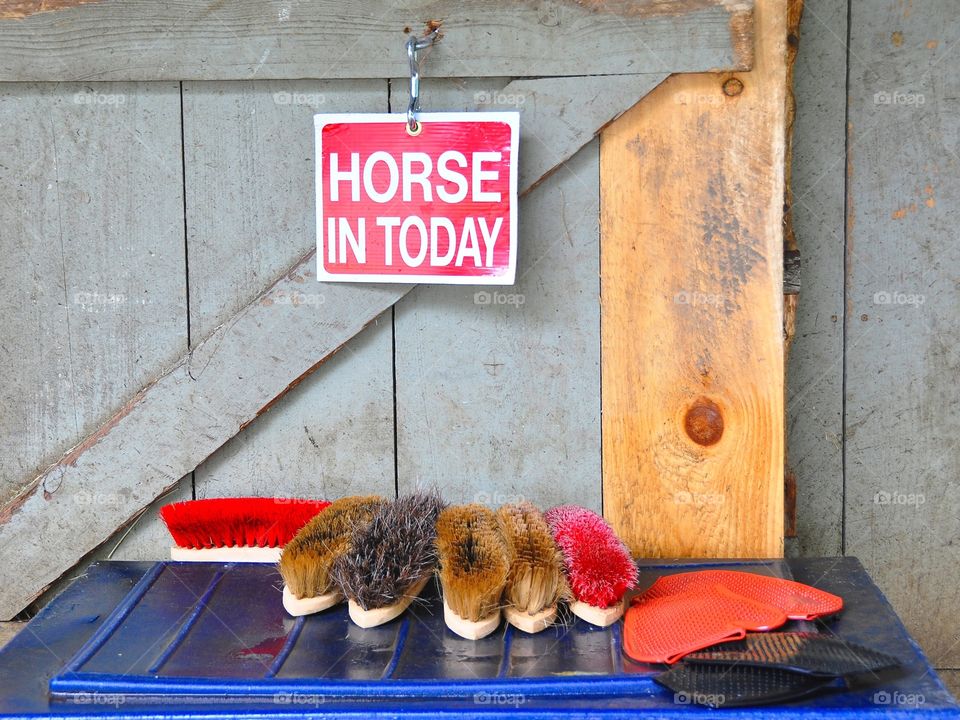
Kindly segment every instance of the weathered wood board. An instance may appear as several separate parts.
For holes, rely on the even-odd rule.
[[[751,0],[696,0],[680,3],[647,0],[579,3],[569,0],[525,5],[505,0],[484,3],[482,10],[454,0],[385,4],[379,0],[359,0],[346,5],[336,0],[265,2],[261,0],[235,0],[231,2],[128,0],[122,3],[86,2],[62,3],[55,11],[30,14],[0,8],[0,80],[207,80],[325,78],[388,78],[407,73],[402,46],[408,32],[421,34],[428,23],[441,22],[445,39],[430,56],[431,77],[494,76],[529,77],[705,71],[716,68],[748,69],[752,62]]]
[[[0,613],[15,613],[73,563],[81,559],[118,526],[127,524],[139,511],[256,418],[265,413],[332,354],[411,289],[407,286],[376,286],[324,285],[324,314],[304,313],[305,307],[288,301],[316,276],[312,251],[296,263],[275,283],[202,340],[193,337],[193,348],[173,369],[120,408],[112,419],[33,481],[0,512],[0,541],[29,529],[43,539],[43,548],[32,548],[39,556],[25,565],[31,570],[0,590]],[[523,111],[522,123],[551,138],[556,154],[532,153],[521,164],[521,194],[552,172],[578,150],[590,135],[575,129],[549,130],[556,123],[569,124],[572,120],[556,112],[557,92],[577,96],[578,78],[553,84]],[[80,486],[79,477],[113,487],[116,504],[75,513],[68,503]],[[599,126],[598,106],[606,106],[612,118],[633,101],[632,96],[610,95],[575,119],[595,131]],[[60,488],[53,505],[38,491],[54,478]],[[643,75],[630,88],[656,83],[660,76]],[[621,89],[622,78],[597,79]],[[63,529],[83,527],[75,537]],[[146,532],[160,532],[153,523]],[[0,544],[0,562],[7,548]],[[234,241],[217,236],[216,242]]]
[[[21,622],[0,622],[0,650],[24,627],[25,623]]]
[[[573,501],[600,510],[599,396],[598,159],[596,143],[590,143],[521,200],[517,284],[507,288],[418,287],[396,306],[398,477],[400,491],[436,484],[451,501],[498,503],[527,499],[544,506]],[[498,95],[524,107],[538,101],[509,86],[500,91],[476,80],[440,87],[435,82],[426,106],[447,106],[464,95]],[[550,145],[549,128],[529,126],[525,143]]]
[[[0,315],[4,320],[0,345],[4,379],[0,387],[0,507],[9,500],[44,467],[107,420],[114,408],[176,361],[186,348],[179,89],[177,83],[42,84],[0,85],[0,250]],[[111,502],[111,487],[83,482],[74,500],[96,506]],[[43,490],[54,495],[60,484],[52,477]]]
[[[957,442],[960,425],[956,399],[960,329],[958,325],[960,246],[956,240],[956,209],[960,203],[960,80],[956,70],[956,49],[960,39],[954,3],[942,0],[914,4],[853,0],[851,8],[849,115],[846,353],[846,417],[845,552],[861,558],[937,666],[960,667],[960,641],[957,634],[960,587],[955,579],[960,562],[960,447]]]
[[[402,294],[397,288],[371,285],[362,288],[328,285],[324,292],[330,311],[320,316],[298,314],[303,308],[276,301],[310,280],[314,269],[307,259],[301,272],[285,276],[194,348],[178,364],[130,400],[109,422],[41,475],[0,514],[0,565],[18,564],[30,570],[8,580],[0,594],[0,616],[12,616],[66,569],[220,446],[333,353]],[[77,503],[77,498],[91,485],[111,488],[109,507]],[[35,537],[35,544],[22,544],[22,537]],[[43,491],[56,481],[56,492]]]
[[[290,267],[315,243],[314,156],[313,115],[318,112],[387,112],[388,81],[300,81],[184,83],[184,124],[191,332],[201,338],[257,296],[259,289]],[[281,400],[255,424],[243,430],[196,469],[195,480],[197,497],[250,494],[333,497],[359,492],[394,493],[393,372],[391,318],[389,312],[345,345],[342,351]],[[325,304],[324,286],[310,278],[284,300],[302,313],[321,316],[336,310]],[[224,213],[225,202],[233,211]]]
[[[83,563],[103,559],[128,560],[153,560],[169,558],[169,549],[172,543],[170,534],[159,517],[159,511],[162,506],[169,503],[194,499],[193,473],[188,473],[169,490],[148,505],[128,522],[117,529],[92,552],[90,558],[84,558],[78,565],[78,569],[83,569]],[[68,574],[57,581],[45,592],[49,597],[63,589],[72,577]]]
[[[842,552],[843,478],[843,350],[844,288],[846,55],[847,6],[834,0],[805,0],[795,75],[796,113],[794,127],[792,178],[794,226],[801,255],[801,287],[796,318],[796,333],[787,363],[787,465],[797,476],[797,537],[794,551],[807,556],[834,556]]]
[[[637,555],[657,557],[735,557],[778,556],[783,549],[783,349],[782,274],[786,27],[785,3],[765,0],[756,7],[756,57],[753,71],[732,77],[715,74],[671,77],[601,134],[601,220],[603,444],[604,512]]]

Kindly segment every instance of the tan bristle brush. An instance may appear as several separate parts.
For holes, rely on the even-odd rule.
[[[335,562],[350,549],[350,537],[360,527],[367,525],[387,501],[378,495],[365,496],[351,496],[337,500],[304,526],[284,548],[279,561],[279,570],[284,580],[283,605],[289,614],[297,616],[319,612],[340,602],[344,598],[335,583],[331,572]]]
[[[562,555],[554,540],[552,533],[542,513],[530,503],[503,505],[497,513],[509,553],[510,567],[503,596],[505,618],[510,624],[527,633],[539,633],[553,623],[557,616],[557,603],[566,596],[567,592]]]
[[[487,636],[497,628],[500,622],[500,602],[509,571],[508,549],[495,514],[488,507],[478,504],[449,507],[440,514],[437,524],[437,546],[439,557],[439,573],[443,594],[445,623],[451,631],[464,638],[474,640]]]
[[[422,492],[404,496],[381,507],[369,524],[356,529],[350,538],[350,550],[335,562],[332,573],[334,580],[348,600],[350,618],[357,625],[364,628],[379,626],[401,615],[418,595],[432,576],[437,564],[435,541],[437,519],[444,505],[437,493]]]

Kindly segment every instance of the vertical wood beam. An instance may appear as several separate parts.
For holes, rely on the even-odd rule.
[[[635,554],[652,557],[778,556],[783,548],[784,371],[782,282],[787,0],[758,0],[756,7],[756,62],[750,73],[680,75],[672,77],[605,130],[601,137],[602,404],[604,511]]]

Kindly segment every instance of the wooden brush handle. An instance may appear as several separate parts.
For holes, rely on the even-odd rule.
[[[444,598],[444,619],[447,626],[454,633],[468,640],[475,640],[485,637],[495,631],[500,624],[501,614],[499,610],[487,617],[476,622],[467,620],[459,616],[452,610]]]
[[[280,547],[257,547],[239,546],[208,548],[187,548],[175,546],[171,548],[171,561],[201,562],[235,562],[266,563],[275,564],[279,561],[282,550]]]
[[[532,634],[540,632],[548,627],[553,623],[557,616],[557,608],[555,605],[533,614],[529,614],[514,607],[509,606],[504,609],[504,615],[507,621],[512,625],[522,631]]]
[[[624,603],[622,600],[607,608],[601,608],[584,603],[580,601],[574,601],[569,604],[570,609],[574,615],[591,624],[601,627],[607,627],[620,619],[624,613]]]
[[[391,605],[380,608],[365,610],[351,598],[348,603],[348,609],[351,620],[361,628],[369,628],[381,625],[394,619],[403,613],[424,588],[430,576],[428,575],[418,581],[405,592],[401,600]]]
[[[341,594],[337,591],[332,592],[308,598],[299,598],[292,593],[286,585],[283,587],[283,605],[287,612],[292,616],[300,616],[312,614],[325,610],[337,604],[343,599]]]

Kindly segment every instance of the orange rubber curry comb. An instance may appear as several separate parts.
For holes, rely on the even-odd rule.
[[[644,599],[690,592],[708,592],[713,586],[720,585],[740,596],[776,607],[782,610],[789,619],[808,620],[841,612],[843,605],[842,598],[802,583],[753,573],[723,570],[705,570],[677,574],[661,577],[643,594]]]
[[[719,585],[709,589],[705,588],[676,594],[647,597],[643,595],[635,599],[626,614],[624,632],[624,649],[628,657],[638,662],[673,664],[687,654],[718,643],[745,638],[746,630],[763,631],[784,625],[788,617],[776,607],[742,597]]]

